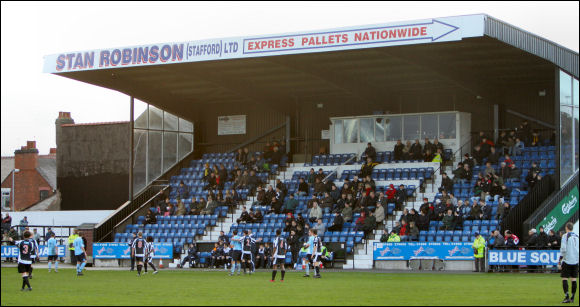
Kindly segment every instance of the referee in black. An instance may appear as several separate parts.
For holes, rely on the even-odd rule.
[[[558,267],[561,271],[562,282],[563,290],[565,294],[565,298],[561,303],[574,303],[575,294],[577,289],[577,281],[579,266],[579,240],[578,235],[573,232],[573,223],[567,223],[565,228],[566,232],[561,241],[560,257]],[[570,297],[568,290],[568,282],[571,278],[572,282],[572,294]]]

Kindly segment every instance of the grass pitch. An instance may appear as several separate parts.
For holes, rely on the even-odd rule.
[[[284,283],[279,282],[280,272],[275,283],[269,282],[271,272],[259,272],[250,276],[228,276],[226,272],[189,270],[163,271],[156,275],[137,276],[136,272],[92,270],[85,271],[85,276],[77,277],[73,269],[63,269],[56,273],[48,273],[46,269],[35,269],[31,283],[33,292],[20,292],[22,279],[15,268],[1,268],[1,305],[52,305],[56,306],[75,305],[286,305],[489,305],[558,305],[563,298],[560,277],[555,274],[457,274],[345,272],[322,272],[322,279],[303,278],[301,272],[288,271]]]

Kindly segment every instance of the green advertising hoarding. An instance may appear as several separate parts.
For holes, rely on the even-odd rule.
[[[579,191],[577,186],[571,190],[569,194],[562,199],[557,205],[539,224],[536,228],[539,231],[540,226],[544,227],[544,230],[547,234],[550,230],[554,229],[556,232],[563,227],[568,220],[575,214],[578,209],[579,203],[578,205]]]

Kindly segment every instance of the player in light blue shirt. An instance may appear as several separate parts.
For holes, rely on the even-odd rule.
[[[314,236],[312,235],[310,235],[307,244],[308,252],[305,259],[303,259],[303,266],[305,270],[305,275],[302,277],[309,277],[309,270],[310,264],[312,260],[313,256],[313,250]]]
[[[83,276],[82,272],[86,265],[87,257],[83,240],[83,238],[79,235],[80,236],[76,238],[73,243],[75,254],[75,256],[77,260],[77,276]],[[78,236],[78,232],[76,229],[75,232]]]
[[[574,303],[575,295],[577,288],[577,280],[579,269],[579,236],[573,232],[574,225],[571,223],[567,223],[565,227],[566,234],[562,236],[560,253],[561,255],[559,260],[558,267],[561,271],[562,284],[565,295],[565,299],[561,303]],[[572,288],[571,290],[572,294],[570,297],[568,290],[568,282],[571,278],[572,282]]]
[[[233,236],[231,240],[231,244],[233,245],[232,259],[231,266],[231,271],[229,275],[232,276],[234,275],[236,267],[237,267],[238,275],[241,275],[241,262],[240,264],[242,253],[242,237],[237,235],[239,231],[235,230],[233,232]]]
[[[57,242],[55,238],[55,234],[51,232],[51,236],[47,243],[48,247],[48,271],[50,274],[51,270],[51,265],[54,264],[55,272],[56,274],[58,271],[58,259],[57,246]]]

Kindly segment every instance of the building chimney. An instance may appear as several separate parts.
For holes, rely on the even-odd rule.
[[[56,143],[58,149],[61,133],[61,126],[65,124],[73,124],[75,123],[73,119],[71,118],[70,113],[71,112],[59,112],[59,115],[55,122],[56,130]]]
[[[38,162],[38,149],[36,149],[36,141],[27,141],[27,146],[22,146],[20,150],[15,150],[15,161],[14,168],[22,170],[33,170],[37,168]]]

